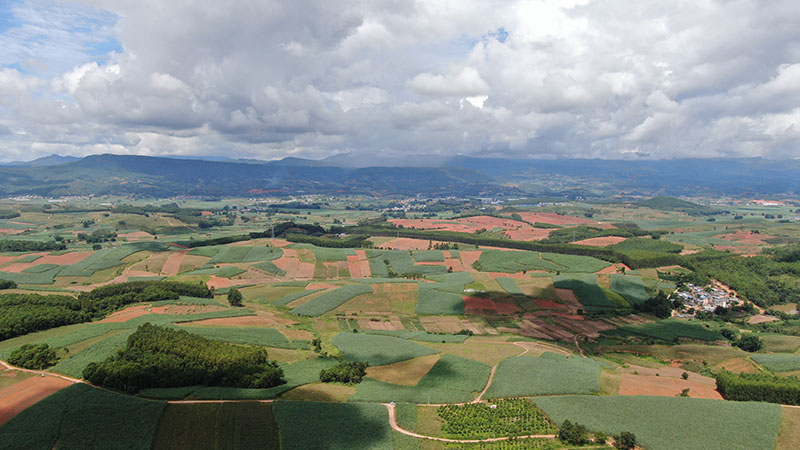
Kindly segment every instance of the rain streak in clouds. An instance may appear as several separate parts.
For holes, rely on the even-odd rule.
[[[632,2],[628,0],[452,1],[233,1],[229,2],[98,0],[76,3],[0,0],[0,160],[26,160],[52,153],[77,156],[95,153],[205,155],[270,159],[291,156],[318,158],[348,152],[368,158],[375,153],[409,157],[418,154],[524,157],[672,158],[704,156],[794,158],[800,155],[800,10],[794,0],[756,1],[725,0]]]

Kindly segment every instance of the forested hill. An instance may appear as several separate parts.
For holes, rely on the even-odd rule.
[[[525,160],[456,157],[445,160],[434,158],[417,158],[411,167],[369,167],[369,160],[326,160],[316,161],[293,158],[270,162],[254,161],[229,161],[113,155],[94,155],[66,163],[36,167],[0,167],[0,196],[31,194],[50,196],[96,194],[137,195],[159,197],[183,195],[200,196],[245,196],[310,194],[427,195],[490,196],[498,194],[522,195],[526,192],[566,195],[570,191],[638,194],[645,195],[692,195],[715,194],[750,195],[793,194],[800,192],[800,161],[775,161],[760,159],[691,159],[660,161],[591,160],[587,159]],[[684,209],[689,205],[666,205],[672,208]],[[550,189],[560,185],[560,191]]]
[[[468,169],[383,167],[351,169],[327,166],[289,165],[282,163],[251,163],[114,155],[93,155],[71,163],[48,167],[26,168],[0,168],[0,195],[35,194],[39,195],[128,194],[158,197],[167,197],[179,195],[219,196],[293,195],[307,193],[415,194],[448,195],[488,195],[503,191],[514,193],[515,189],[502,188],[486,176]]]

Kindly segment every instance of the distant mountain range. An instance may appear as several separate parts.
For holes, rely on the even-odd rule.
[[[25,163],[11,163],[0,167],[0,195],[7,196],[29,194],[47,196],[82,195],[134,195],[158,197],[187,196],[255,196],[311,194],[337,194],[459,196],[540,195],[575,197],[609,196],[614,194],[637,195],[762,195],[795,194],[800,193],[800,161],[775,161],[756,158],[744,159],[689,159],[654,161],[599,160],[591,159],[522,160],[478,158],[461,156],[420,158],[427,166],[397,166],[400,161],[389,158],[368,161],[346,154],[322,160],[287,158],[279,161],[231,160],[224,158],[154,157],[104,154],[78,158],[53,155]]]

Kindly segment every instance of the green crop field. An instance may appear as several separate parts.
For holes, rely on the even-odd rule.
[[[273,328],[257,327],[228,327],[206,326],[194,326],[188,325],[180,327],[187,331],[210,339],[227,342],[289,349],[296,348],[286,337],[277,330]]]
[[[621,251],[631,250],[640,251],[645,251],[673,253],[678,253],[683,249],[683,245],[676,244],[668,241],[633,237],[619,243],[609,246],[609,248]]]
[[[274,414],[278,425],[282,450],[306,450],[311,449],[344,450],[360,449],[367,450],[393,450],[391,429],[388,423],[388,412],[385,406],[378,404],[350,403],[326,403],[283,401],[276,401],[274,405]]]
[[[349,399],[352,401],[430,403],[468,402],[475,398],[478,392],[482,390],[488,380],[492,368],[486,364],[448,354],[444,354],[416,386],[401,386],[367,378],[357,386],[357,393]]]
[[[443,254],[441,250],[422,250],[420,251],[415,251],[413,254],[413,259],[417,262],[444,262],[444,258]]]
[[[245,272],[245,270],[238,267],[226,266],[217,268],[213,267],[200,269],[184,273],[187,275],[214,275],[220,277],[229,278],[241,274]]]
[[[782,412],[778,405],[762,403],[668,397],[626,396],[555,396],[532,399],[548,416],[560,424],[567,419],[584,425],[592,430],[610,433],[633,432],[639,442],[649,450],[762,450],[771,450],[777,437]]]
[[[517,284],[513,278],[507,277],[498,277],[496,280],[503,289],[510,294],[515,295],[522,295],[524,294]]]
[[[477,263],[481,271],[513,273],[532,270],[542,270],[554,272],[564,269],[565,267],[542,259],[537,252],[516,251],[486,250],[482,252]]]
[[[783,372],[796,371],[800,370],[800,355],[788,354],[752,354],[751,358],[769,370],[775,372]]]
[[[291,314],[306,316],[319,316],[340,306],[349,300],[359,295],[373,292],[369,285],[361,284],[355,284],[342,287],[332,291],[327,292],[291,310]]]
[[[441,334],[437,334],[420,331],[400,330],[364,330],[363,333],[370,334],[384,335],[402,338],[404,339],[428,342],[459,343],[463,343],[469,336],[465,335]]]
[[[76,384],[55,393],[27,409],[0,428],[0,447],[9,450],[51,450],[55,448],[62,450],[112,450],[116,449],[137,450],[150,450],[159,419],[166,404],[162,402],[142,399],[91,387],[84,384]]]
[[[79,262],[66,267],[59,273],[59,276],[66,277],[88,277],[92,275],[97,271],[116,267],[124,264],[122,259],[143,250],[148,249],[145,245],[127,244],[122,246],[113,248],[107,248],[96,252]]]
[[[615,329],[605,331],[601,333],[609,336],[628,337],[650,338],[657,339],[664,341],[671,341],[677,338],[685,338],[706,341],[713,341],[723,339],[723,337],[716,331],[705,327],[698,322],[689,322],[678,320],[666,319],[661,321],[653,323],[630,325]]]
[[[409,251],[397,250],[373,250],[369,249],[365,251],[370,263],[371,272],[373,276],[383,277],[388,276],[389,267],[395,274],[404,275],[416,273],[429,274],[437,274],[446,273],[446,268],[442,265],[415,265],[412,257]]]
[[[417,314],[433,315],[436,314],[452,314],[459,315],[464,313],[464,305],[462,293],[466,285],[472,282],[472,277],[467,273],[463,272],[430,275],[431,279],[437,281],[436,283],[419,283],[418,303],[416,309]]]
[[[493,382],[486,394],[487,398],[561,394],[585,394],[598,392],[600,388],[600,364],[591,359],[574,356],[568,358],[562,355],[546,352],[540,357],[520,356],[507,359],[501,362],[497,368]]]
[[[431,354],[438,353],[436,350],[397,337],[359,333],[340,333],[333,338],[332,342],[343,354],[347,359],[366,362],[373,366],[389,364]]]
[[[599,259],[587,256],[550,253],[541,253],[542,259],[553,263],[558,266],[560,271],[580,273],[594,273],[610,265],[610,263]]]
[[[345,261],[349,255],[355,255],[355,251],[353,249],[337,248],[329,248],[313,246],[310,246],[317,261],[327,262],[332,261]]]
[[[286,295],[272,302],[273,305],[284,306],[292,302],[293,301],[308,295],[324,290],[325,289],[315,289],[311,290],[300,291]]]
[[[610,284],[611,290],[623,296],[631,305],[641,303],[649,299],[650,297],[647,293],[640,277],[636,276],[617,274],[611,274],[610,279]]]
[[[279,448],[278,428],[273,415],[272,405],[268,403],[243,402],[239,403],[173,404],[167,405],[161,418],[153,443],[153,450],[274,450]]]

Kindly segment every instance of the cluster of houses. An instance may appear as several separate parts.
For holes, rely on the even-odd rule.
[[[718,307],[722,307],[727,308],[738,303],[738,300],[734,294],[716,286],[704,287],[691,284],[686,284],[686,290],[681,291],[676,294],[685,307],[708,312],[712,312]]]

